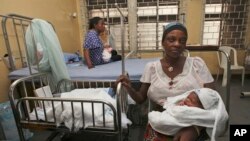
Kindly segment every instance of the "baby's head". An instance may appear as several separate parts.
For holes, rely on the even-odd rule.
[[[182,101],[181,101],[180,105],[185,105],[191,107],[195,107],[202,108],[203,110],[203,106],[200,100],[199,99],[199,98],[195,91],[191,91],[187,97]]]
[[[220,96],[217,91],[213,90],[209,88],[199,88],[201,89],[196,89],[194,90],[198,97],[204,109],[209,110],[207,109],[212,109],[216,106],[218,105],[219,100]]]
[[[214,90],[207,88],[199,88],[201,89],[196,89],[191,91],[190,90],[188,95],[182,102],[182,104],[188,106],[192,107],[196,107],[204,109],[211,109],[215,106],[216,106],[219,100],[219,94]]]

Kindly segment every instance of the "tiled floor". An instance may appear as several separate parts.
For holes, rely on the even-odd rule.
[[[245,96],[243,99],[240,95],[242,91],[249,91],[250,93],[250,77],[248,76],[245,77],[245,84],[243,88],[241,86],[241,81],[240,76],[233,76],[231,80],[230,98],[230,102],[229,121],[229,125],[236,124],[246,124],[250,125],[250,113],[249,108],[250,110],[250,96]],[[222,137],[217,140],[221,141],[229,141],[229,128],[227,132],[224,137]]]
[[[241,81],[240,76],[233,76],[230,83],[231,87],[230,96],[230,109],[229,113],[230,115],[230,119],[229,124],[249,124],[250,126],[250,110],[249,112],[250,106],[250,97],[240,98],[240,94],[242,90],[241,85]],[[143,135],[145,127],[136,126],[132,126],[129,131],[130,131],[128,137],[129,141],[138,141],[142,140]],[[40,132],[35,132],[35,136],[30,140],[32,141],[41,141],[48,136],[50,132],[46,131],[47,132],[38,131]],[[250,91],[250,81],[250,77],[246,76],[245,86],[243,89],[246,91]],[[229,141],[229,131],[227,131],[227,132],[224,136],[217,139],[219,141]],[[75,140],[73,141],[81,140],[85,138],[86,140],[87,136],[81,135],[73,138],[69,141]],[[218,91],[222,94],[225,90],[225,88],[220,88],[221,81],[219,80],[217,85],[218,89]],[[60,140],[60,136],[54,140],[58,141]],[[224,99],[226,98],[222,95],[222,96],[223,100]],[[93,140],[87,139],[91,141]],[[100,139],[98,140],[102,140],[104,139]]]

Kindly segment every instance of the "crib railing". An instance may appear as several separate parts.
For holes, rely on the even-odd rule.
[[[84,105],[87,104],[91,105],[92,108],[91,113],[93,115],[91,118],[94,123],[86,128],[84,128],[78,131],[94,132],[102,134],[109,134],[117,136],[117,140],[121,140],[123,131],[122,127],[121,114],[127,111],[127,94],[123,87],[119,83],[116,92],[116,103],[117,109],[110,102],[103,100],[92,100],[71,98],[49,97],[35,97],[34,91],[39,88],[46,86],[49,86],[49,81],[47,73],[39,73],[30,76],[19,79],[13,82],[10,87],[9,96],[10,101],[11,105],[14,115],[17,126],[18,131],[21,141],[25,141],[24,134],[22,128],[35,129],[40,129],[45,130],[52,129],[56,131],[63,129],[64,132],[69,132],[74,130],[75,110],[76,103],[80,108],[82,119],[83,117],[82,123],[83,127],[85,124],[84,119],[86,116],[84,112]],[[96,82],[92,81],[87,82],[85,81],[78,81],[62,80],[58,85],[59,91],[55,93],[70,91],[70,89],[83,88],[114,87],[115,83],[114,81],[105,82],[101,81]],[[72,125],[72,129],[66,129],[63,123],[58,123],[58,118],[56,115],[56,109],[63,109],[66,102],[69,106],[66,108],[70,108],[72,112],[70,113],[73,121]],[[111,109],[113,116],[113,127],[107,125],[106,120],[105,114],[102,114],[101,118],[103,122],[102,124],[96,124],[95,109],[96,104],[101,105],[102,113],[105,113],[105,107]],[[39,118],[39,112],[36,108],[40,107],[40,113],[43,113],[43,119]],[[46,107],[45,103],[50,103],[51,105],[50,110]],[[33,117],[31,117],[31,112],[33,112]],[[63,87],[67,89],[62,90]],[[51,137],[48,138],[52,139]]]

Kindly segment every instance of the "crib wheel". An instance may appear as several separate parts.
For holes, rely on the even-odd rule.
[[[244,98],[245,96],[245,95],[242,91],[240,97],[240,98]]]

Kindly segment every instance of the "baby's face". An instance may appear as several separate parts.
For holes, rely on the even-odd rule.
[[[183,105],[185,105],[191,107],[195,107],[202,108],[203,107],[200,101],[198,95],[194,92],[192,92],[187,96],[188,97],[183,100]]]

